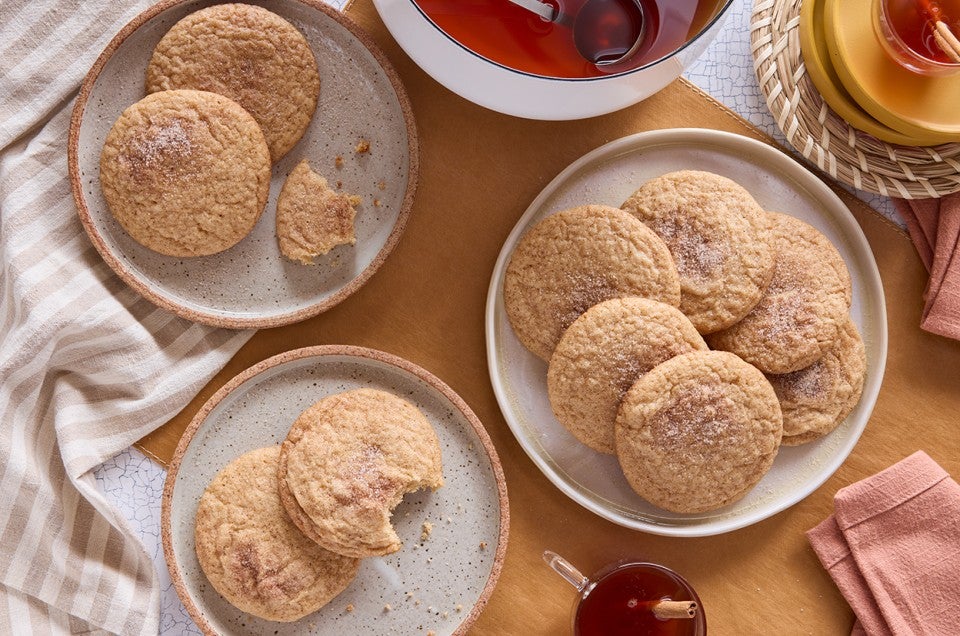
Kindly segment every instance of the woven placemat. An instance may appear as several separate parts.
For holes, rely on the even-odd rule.
[[[941,197],[960,190],[960,142],[928,147],[905,146],[887,143],[853,127],[828,106],[808,75],[801,52],[799,32],[801,0],[756,0],[751,17],[751,48],[754,58],[754,67],[768,106],[789,143],[807,159],[832,177],[857,189],[888,196],[912,199]]]

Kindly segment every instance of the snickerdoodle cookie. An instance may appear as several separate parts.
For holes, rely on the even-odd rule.
[[[743,320],[724,331],[712,334],[706,338],[711,347],[735,353],[766,373],[783,374],[807,367],[823,356],[834,344],[839,336],[839,330],[846,320],[852,294],[849,275],[842,257],[830,241],[812,226],[786,214],[768,213],[772,219],[776,261],[774,277],[760,302]]]
[[[760,299],[773,274],[773,255],[769,234],[769,219],[746,189],[727,178],[703,171],[680,171],[662,175],[643,184],[621,207],[649,226],[668,246],[679,273],[682,293],[679,307],[703,335],[729,327],[748,313]]]
[[[401,542],[390,522],[391,511],[406,493],[425,488],[437,489],[443,485],[441,450],[436,433],[424,415],[412,404],[390,393],[372,389],[357,389],[324,398],[303,412],[294,423],[282,447],[278,471],[281,502],[298,528],[324,548],[347,556],[362,557],[388,554],[400,550]]]
[[[353,245],[356,241],[354,228],[355,208],[361,201],[359,196],[339,193],[329,187],[325,178],[313,171],[304,159],[294,169],[285,181],[277,201],[276,231],[280,249],[286,257],[307,265],[313,264],[313,259],[327,253],[337,245]]]
[[[781,410],[774,390],[760,371],[731,353],[707,351],[683,354],[658,365],[638,380],[625,395],[616,419],[616,448],[619,461],[629,484],[641,497],[658,506],[679,513],[705,512],[729,504],[743,497],[769,470],[779,449],[783,429]]]
[[[865,348],[853,320],[848,317],[842,324],[838,339],[825,355],[810,366],[788,374],[767,376],[780,400],[784,421],[784,434],[782,445],[795,445],[817,439],[829,433],[846,418],[859,401],[864,383],[866,367]]]
[[[182,257],[210,255],[232,247],[251,231],[264,209],[269,191],[271,166],[268,149],[260,128],[251,116],[235,102],[218,94],[191,90],[176,90],[151,94],[126,109],[114,124],[107,136],[100,156],[100,184],[109,209],[120,224],[137,242],[161,254]]]
[[[268,620],[290,622],[316,611],[345,589],[357,574],[360,560],[331,553],[304,536],[290,521],[280,503],[277,487],[277,466],[280,450],[279,445],[251,451],[235,459],[218,473],[200,498],[196,517],[195,542],[199,564],[214,588],[232,604],[243,611]]]
[[[565,329],[590,307],[609,298],[628,296],[648,297],[675,306],[680,302],[680,286],[677,272],[666,246],[653,232],[634,217],[618,209],[600,205],[585,205],[553,214],[537,223],[519,241],[506,268],[503,293],[506,313],[519,340],[529,350],[544,360],[548,360]]]
[[[550,403],[557,418],[578,440],[597,451],[611,454],[615,453],[614,424],[621,399],[638,378],[658,364],[677,355],[696,350],[707,350],[707,345],[692,324],[678,309],[657,301],[633,297],[607,300],[590,308],[567,329],[557,346],[549,362],[547,381]]]
[[[320,83],[316,60],[304,36],[285,19],[261,7],[244,4],[220,4],[191,13],[175,24],[157,44],[146,71],[146,89],[147,93],[182,88],[208,91],[228,96],[249,111],[262,129],[273,161],[277,161],[299,140],[307,128],[317,105]]]

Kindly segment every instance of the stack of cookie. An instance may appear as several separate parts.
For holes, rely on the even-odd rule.
[[[275,621],[294,621],[322,607],[351,584],[363,557],[385,555],[401,549],[401,542],[390,522],[390,513],[406,493],[425,488],[436,489],[443,485],[441,450],[435,430],[416,407],[391,393],[370,389],[358,389],[324,398],[299,415],[282,445],[254,450],[237,458],[220,471],[201,496],[196,517],[195,542],[199,564],[215,589],[234,606],[252,615]]]
[[[744,188],[724,177],[706,172],[683,171],[667,174],[643,184],[620,208],[590,205],[560,212],[536,224],[518,243],[505,273],[504,296],[507,314],[517,336],[530,351],[548,362],[547,383],[551,405],[558,420],[581,442],[602,453],[616,454],[631,487],[650,502],[675,512],[696,513],[715,509],[742,498],[770,468],[781,444],[801,444],[832,432],[858,402],[865,374],[864,347],[849,314],[852,293],[849,274],[836,248],[814,228],[787,215],[764,211]]]
[[[272,165],[287,153],[305,133],[317,107],[320,85],[317,63],[306,39],[292,24],[264,8],[242,4],[223,4],[196,11],[176,23],[157,44],[146,71],[146,97],[123,111],[106,138],[100,159],[100,182],[108,208],[127,233],[141,245],[167,256],[196,257],[219,253],[235,245],[252,231],[268,202]],[[355,243],[353,224],[360,198],[336,192],[303,161],[285,183],[277,207],[277,234],[280,251],[290,259],[307,264],[337,245]]]

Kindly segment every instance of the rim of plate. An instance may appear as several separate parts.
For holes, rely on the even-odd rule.
[[[355,278],[326,298],[312,305],[285,313],[247,317],[226,316],[218,314],[215,309],[201,311],[178,303],[154,290],[154,286],[137,276],[110,248],[97,230],[86,201],[79,172],[79,140],[84,111],[100,73],[126,39],[147,23],[168,10],[195,0],[163,0],[137,15],[112,38],[84,78],[72,112],[68,136],[68,172],[77,212],[86,233],[105,262],[126,284],[152,303],[191,321],[212,326],[234,329],[265,328],[281,326],[301,321],[319,314],[337,305],[358,290],[378,270],[397,244],[408,220],[419,181],[419,142],[415,119],[409,97],[393,65],[372,38],[354,21],[320,0],[289,0],[319,11],[345,28],[368,50],[383,70],[395,92],[403,116],[407,134],[408,168],[407,186],[397,219],[384,244],[371,261]]]
[[[455,631],[455,635],[463,634],[476,621],[489,599],[500,577],[508,541],[510,516],[506,482],[499,456],[486,429],[464,400],[444,382],[430,372],[407,360],[379,350],[349,345],[318,345],[288,351],[275,355],[248,368],[231,379],[207,400],[184,430],[167,469],[161,501],[161,537],[164,555],[177,595],[198,627],[207,635],[217,635],[188,592],[177,562],[172,539],[171,512],[174,491],[182,459],[195,435],[211,413],[222,401],[250,380],[271,369],[289,362],[314,357],[348,357],[364,359],[386,364],[420,379],[439,392],[464,416],[476,433],[487,455],[497,484],[500,519],[497,547],[487,582],[476,603]]]
[[[602,115],[630,106],[657,91],[651,91],[640,98],[635,97],[639,91],[622,88],[632,77],[640,72],[653,70],[697,45],[725,19],[735,0],[722,0],[716,13],[695,35],[667,55],[633,69],[605,76],[582,78],[562,78],[539,75],[514,69],[478,54],[451,37],[432,21],[413,0],[372,0],[391,35],[420,68],[448,89],[476,104],[506,114],[540,120],[560,120],[579,119]],[[577,98],[585,84],[610,85],[606,103],[595,98]],[[531,105],[535,100],[541,108],[544,103],[553,104],[550,114],[536,111]],[[505,95],[511,96],[509,107],[500,102]],[[555,100],[574,100],[565,104]],[[673,77],[680,76],[681,68]]]
[[[637,133],[611,141],[578,158],[548,183],[527,208],[507,237],[495,264],[488,290],[485,312],[485,331],[488,372],[499,407],[513,435],[530,459],[553,484],[575,502],[598,515],[621,526],[663,536],[697,537],[721,534],[751,525],[787,509],[808,496],[832,476],[847,458],[858,441],[874,408],[884,375],[888,348],[887,322],[884,292],[875,259],[863,231],[847,207],[826,184],[803,166],[775,147],[763,142],[730,132],[695,128],[676,128]],[[866,295],[877,299],[878,342],[877,347],[878,372],[865,381],[860,403],[867,405],[861,421],[854,429],[854,433],[823,466],[817,476],[807,485],[769,505],[731,519],[711,520],[701,524],[681,526],[661,525],[621,515],[587,497],[555,470],[547,460],[539,454],[524,433],[522,425],[512,412],[504,383],[497,371],[498,355],[495,336],[496,306],[506,265],[512,252],[506,248],[515,245],[545,201],[564,182],[582,168],[595,160],[625,147],[633,148],[640,142],[650,145],[706,141],[729,145],[741,144],[768,157],[773,168],[793,172],[797,181],[820,201],[828,201],[831,207],[844,211],[839,216],[833,215],[858,252],[870,256],[866,260]]]

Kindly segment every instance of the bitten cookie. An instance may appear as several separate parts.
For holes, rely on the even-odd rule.
[[[100,156],[100,184],[110,211],[124,229],[139,243],[161,254],[180,257],[204,256],[223,251],[236,244],[252,230],[266,205],[270,182],[270,157],[264,138],[255,120],[234,101],[213,93],[189,90],[178,90],[151,94],[124,110],[108,134]]]
[[[298,164],[285,181],[277,202],[276,229],[280,250],[286,257],[306,265],[313,264],[313,259],[328,252],[337,245],[353,245],[356,241],[354,229],[355,208],[361,201],[359,196],[339,193],[328,187],[326,179],[312,170],[304,159]]]
[[[401,542],[390,523],[390,513],[406,493],[425,488],[437,489],[443,485],[441,452],[437,435],[424,415],[410,403],[390,393],[371,389],[358,389],[326,397],[304,411],[295,422],[283,444],[278,471],[281,502],[298,528],[324,548],[347,556],[362,557],[388,554],[400,550]]]
[[[597,451],[610,454],[615,453],[614,424],[622,397],[638,378],[658,364],[677,355],[696,350],[707,350],[707,345],[689,320],[676,308],[653,300],[632,297],[607,300],[590,308],[567,329],[550,359],[547,380],[550,403],[557,418],[578,440]]]
[[[196,518],[195,536],[196,552],[200,566],[215,589],[232,604],[242,611],[268,620],[288,622],[296,620],[321,608],[348,586],[357,574],[359,560],[331,553],[304,536],[290,521],[280,503],[277,488],[277,466],[280,448],[276,446],[251,451],[234,460],[218,473],[200,498]]]
[[[263,130],[273,161],[277,161],[298,141],[306,130],[317,106],[320,82],[316,60],[304,36],[285,19],[261,7],[244,4],[220,4],[191,13],[175,24],[157,44],[147,68],[146,89],[147,93],[175,89],[194,89],[218,93],[236,101],[251,114]]]
[[[647,297],[675,306],[680,302],[680,287],[676,269],[665,245],[653,232],[632,216],[616,208],[598,205],[587,205],[556,213],[540,221],[521,238],[511,256],[504,277],[504,298],[506,313],[520,342],[537,356],[548,361],[564,330],[591,306],[611,298],[627,296]]]
[[[823,356],[837,342],[840,326],[846,321],[852,293],[849,274],[842,258],[831,242],[812,226],[785,214],[771,213],[777,258],[774,277],[761,301],[743,320],[726,330],[707,336],[710,347],[735,353],[766,373],[783,374],[807,367]]]
[[[629,484],[641,497],[658,506],[674,512],[693,513],[713,510],[739,500],[767,473],[778,451],[783,431],[781,410],[773,389],[762,373],[733,354],[712,351],[689,353],[675,357],[655,367],[632,386],[623,399],[616,421],[616,448],[619,461]]]
[[[860,400],[865,378],[866,367],[865,348],[853,320],[848,317],[841,327],[839,338],[823,357],[810,366],[788,374],[767,376],[780,400],[784,421],[784,434],[782,445],[795,445],[818,439],[835,429],[849,414]]]
[[[642,185],[621,207],[644,222],[667,244],[680,276],[681,300],[679,307],[703,335],[726,328],[743,318],[759,301],[773,274],[773,256],[769,233],[769,219],[747,190],[731,180],[715,174],[699,171],[681,171],[663,175]]]

